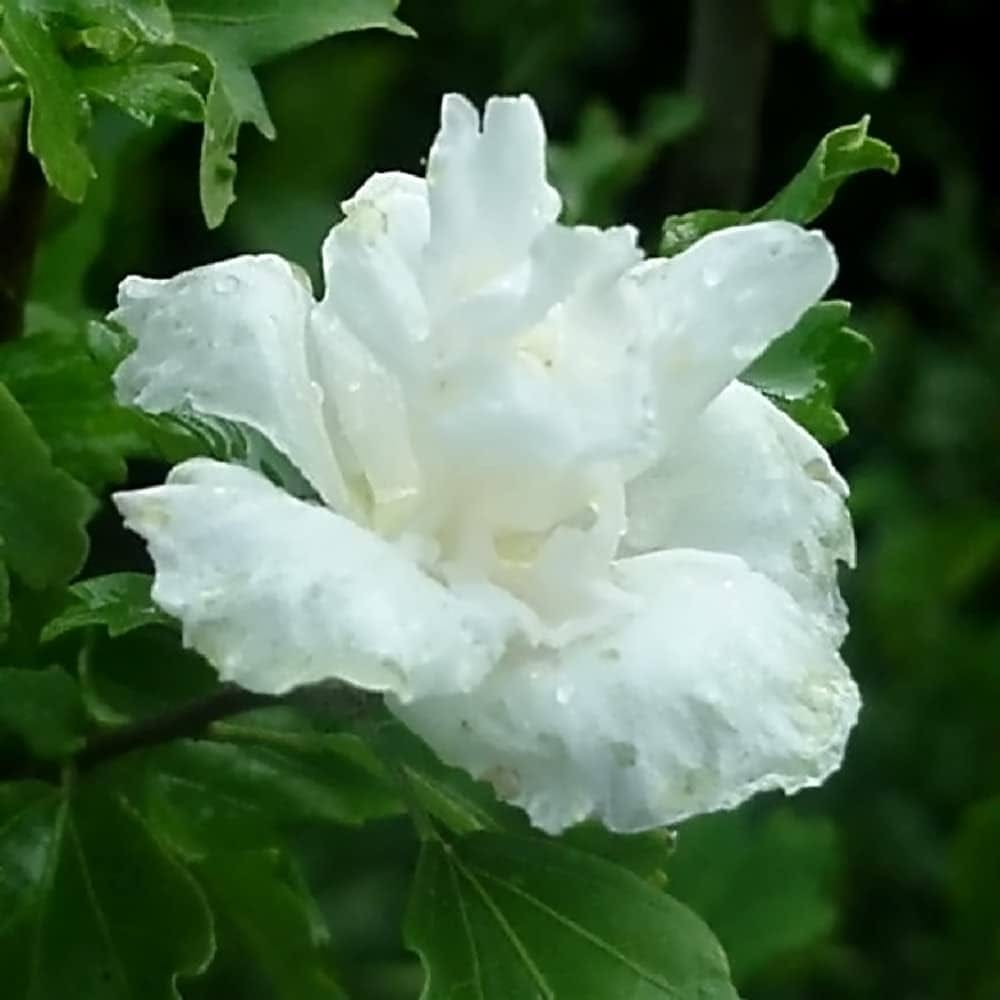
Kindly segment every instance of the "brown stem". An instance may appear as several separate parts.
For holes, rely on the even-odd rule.
[[[97,734],[86,745],[75,758],[77,769],[84,772],[102,763],[125,754],[175,740],[202,735],[211,723],[257,708],[280,703],[280,697],[253,693],[228,683],[204,698],[179,707],[169,712]]]
[[[322,683],[298,689],[282,696],[257,694],[230,684],[223,685],[211,694],[165,713],[94,734],[78,753],[66,762],[41,761],[26,755],[0,759],[0,781],[35,780],[58,782],[63,765],[71,762],[79,772],[86,772],[104,763],[127,754],[180,739],[207,736],[212,723],[258,708],[282,704],[297,705],[323,716],[336,715],[338,719],[354,719],[379,700],[379,696],[335,683]]]
[[[669,195],[671,211],[685,211],[700,208],[745,208],[755,173],[758,154],[761,111],[770,58],[771,32],[766,0],[694,0],[685,89],[700,101],[702,120],[696,133],[678,147]]]
[[[0,324],[0,342],[16,338],[22,331],[25,301],[28,291],[36,252],[41,235],[47,187],[44,176],[37,161],[28,149],[27,118],[25,113],[7,193],[0,204]]]

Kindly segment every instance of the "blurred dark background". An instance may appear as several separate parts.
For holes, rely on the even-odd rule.
[[[261,76],[279,134],[273,145],[246,130],[241,145],[238,201],[221,230],[207,232],[197,208],[197,128],[146,131],[110,114],[99,121],[93,143],[103,175],[81,214],[51,212],[52,237],[35,277],[39,296],[54,301],[76,293],[66,271],[100,245],[97,264],[81,275],[86,302],[101,313],[112,305],[116,282],[126,273],[162,275],[237,252],[277,250],[316,273],[319,243],[344,200],[373,169],[420,170],[444,90],[460,90],[479,102],[492,93],[531,92],[543,110],[554,147],[552,168],[575,220],[635,222],[651,251],[665,213],[704,207],[748,207],[762,202],[798,169],[823,133],[870,112],[872,133],[892,143],[903,161],[897,178],[875,173],[850,181],[820,223],[836,244],[843,265],[834,293],[855,303],[855,325],[877,345],[876,361],[841,403],[853,432],[833,453],[851,482],[861,562],[843,581],[853,615],[847,655],[867,702],[844,768],[825,788],[788,801],[767,797],[736,813],[686,823],[670,870],[674,889],[710,921],[730,952],[741,993],[749,998],[985,1000],[1000,997],[1000,574],[1000,213],[992,139],[998,94],[995,46],[981,1],[909,2],[902,0],[706,0],[671,5],[625,0],[530,0],[445,4],[431,0],[404,0],[399,14],[420,33],[417,41],[376,33],[333,40],[266,67]],[[366,837],[304,844],[358,997],[416,997],[420,977],[399,946],[398,923],[411,855],[392,823]],[[237,995],[223,968],[192,996]]]

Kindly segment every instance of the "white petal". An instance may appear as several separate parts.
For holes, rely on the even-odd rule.
[[[449,521],[471,514],[481,528],[499,531],[546,531],[568,516],[583,515],[605,493],[608,470],[648,464],[648,455],[661,445],[640,308],[632,285],[619,279],[639,255],[632,229],[601,230],[552,226],[535,242],[526,287],[501,305],[501,296],[478,295],[466,300],[457,313],[464,321],[455,325],[455,346],[417,407],[414,422],[416,450],[429,482],[448,481],[447,499],[464,512],[445,510],[441,519]]]
[[[614,830],[631,831],[675,823],[691,815],[733,807],[757,791],[779,788],[789,793],[822,782],[839,764],[859,706],[858,693],[835,649],[808,621],[785,592],[735,558],[687,550],[639,557],[619,564],[620,582],[631,591],[637,602],[632,615],[615,629],[575,642],[558,653],[507,658],[477,690],[465,695],[428,699],[392,708],[447,761],[492,781],[499,794],[526,809],[536,825],[553,833],[592,815]]]
[[[778,583],[839,640],[846,630],[845,609],[837,588],[837,562],[854,563],[853,533],[846,503],[847,487],[821,446],[755,389],[734,381],[706,409],[656,466],[627,486],[628,531],[624,550],[634,553],[666,548],[695,548],[739,555],[752,567]]]
[[[321,392],[307,366],[306,330],[313,297],[286,261],[274,255],[240,257],[185,272],[165,281],[128,276],[119,287],[118,309],[111,315],[137,339],[138,346],[114,374],[120,401],[154,412],[186,409],[241,422],[260,432],[285,454],[329,504],[346,511],[348,504],[345,487],[324,426]]]
[[[493,98],[487,102],[481,130],[478,112],[465,98],[449,93],[442,102],[441,127],[429,154],[427,175],[431,214],[431,233],[427,253],[426,287],[432,311],[474,292],[499,275],[522,261],[538,234],[559,216],[560,196],[545,180],[545,131],[538,109],[531,97]]]
[[[312,325],[313,348],[326,390],[325,411],[331,438],[335,443],[346,478],[362,477],[364,481],[359,490],[371,504],[371,516],[377,529],[391,534],[419,498],[423,483],[421,472],[412,448],[406,406],[398,380],[381,366],[368,349],[332,316],[327,322],[318,316]]]
[[[424,179],[401,172],[374,173],[342,206],[346,216],[352,218],[366,215],[381,226],[398,251],[414,270],[418,270],[420,257],[429,237],[430,217],[426,183]]]
[[[469,689],[491,668],[515,626],[507,608],[497,607],[488,593],[483,600],[462,599],[426,575],[404,551],[324,507],[296,500],[250,469],[196,458],[173,469],[166,485],[114,496],[128,526],[146,538],[156,566],[153,600],[183,623],[185,641],[215,665],[221,677],[254,691],[279,694],[297,686],[335,677],[366,689],[391,691],[404,701],[414,696]]]
[[[521,267],[480,289],[476,294],[452,304],[450,308],[436,316],[435,338],[444,344],[443,358],[446,363],[462,359],[462,354],[478,355],[493,342],[522,332],[541,321],[553,307],[594,290],[595,286],[609,287],[644,256],[636,244],[638,234],[634,228],[625,226],[603,230],[587,226],[570,227],[554,224],[539,233]]]
[[[647,300],[648,321],[658,340],[656,363],[660,386],[661,419],[669,436],[711,400],[777,337],[792,327],[805,310],[821,298],[836,274],[836,259],[832,248],[821,232],[804,230],[788,222],[772,221],[725,229],[709,235],[675,258],[650,261],[631,272]]]
[[[376,174],[343,206],[347,217],[330,231],[323,245],[323,265],[327,291],[317,312],[328,322],[342,325],[371,352],[389,372],[401,371],[412,377],[425,365],[418,346],[429,337],[430,327],[423,291],[419,283],[420,257],[427,239],[428,209],[424,181],[404,174]]]

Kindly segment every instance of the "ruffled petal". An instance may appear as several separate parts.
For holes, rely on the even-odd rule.
[[[726,388],[689,427],[687,433],[653,468],[627,486],[628,532],[624,540],[625,551],[635,553],[667,548],[693,548],[739,555],[753,568],[784,588],[839,641],[846,632],[846,610],[837,586],[838,562],[854,564],[854,539],[846,502],[847,488],[822,446],[756,390],[736,381]]]
[[[325,320],[318,318],[312,325],[312,345],[326,391],[324,410],[330,435],[349,486],[359,495],[358,506],[366,510],[374,529],[392,534],[419,500],[423,484],[423,477],[412,447],[407,408],[398,380],[379,363],[371,352],[333,316]]]
[[[429,212],[424,181],[405,174],[376,174],[349,200],[342,204],[346,218],[331,230],[322,247],[326,292],[318,310],[319,318],[334,326],[341,325],[367,348],[387,371],[418,378],[428,362],[423,346],[430,334],[430,320],[419,277],[421,256],[428,237]]]
[[[152,598],[183,623],[185,643],[199,651],[217,668],[221,677],[254,691],[279,694],[299,685],[336,678],[369,690],[390,691],[404,701],[419,695],[468,690],[486,675],[518,624],[514,610],[483,589],[466,594],[447,589],[424,573],[408,553],[325,508],[293,498],[250,469],[197,458],[174,468],[165,486],[114,495],[128,526],[146,539],[157,570]]]
[[[603,230],[588,226],[566,226],[555,224],[544,229],[531,246],[529,255],[521,267],[479,290],[476,294],[452,304],[450,308],[436,316],[435,333],[440,355],[445,364],[463,361],[538,324],[554,307],[592,291],[598,286],[609,287],[644,256],[636,244],[638,234],[632,226],[624,226]]]
[[[442,102],[441,125],[429,154],[427,176],[431,216],[430,240],[426,252],[425,285],[432,313],[473,293],[504,272],[522,263],[536,237],[557,218],[561,205],[559,195],[545,180],[545,131],[537,106],[529,96],[489,99],[482,122],[474,106],[458,94],[448,94]]]
[[[349,498],[323,422],[321,391],[308,367],[306,344],[308,317],[314,301],[310,292],[286,261],[274,255],[244,256],[184,272],[166,281],[129,276],[120,284],[117,309],[110,317],[123,324],[138,341],[136,350],[119,366],[114,378],[120,401],[153,412],[188,409],[242,423],[260,432],[293,462],[326,502],[343,511],[349,509]]]
[[[806,309],[818,301],[834,279],[837,267],[834,251],[821,232],[805,230],[789,222],[773,221],[728,228],[709,235],[675,258],[650,260],[631,272],[647,303],[647,322],[657,341],[655,364],[660,385],[659,406],[665,431],[669,438],[739,374],[776,338],[794,325]]]
[[[535,825],[553,833],[593,815],[617,831],[633,831],[676,823],[691,815],[733,807],[758,791],[779,788],[789,793],[821,783],[839,764],[860,704],[857,690],[831,642],[813,627],[787,593],[737,558],[685,550],[641,556],[618,564],[619,583],[634,596],[633,612],[619,625],[544,656],[541,652],[508,658],[476,689],[465,695],[427,699],[392,708],[446,760],[492,782],[500,795],[526,809]]]

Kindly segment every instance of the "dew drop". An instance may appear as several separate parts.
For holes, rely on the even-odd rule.
[[[214,291],[219,294],[231,294],[238,290],[240,286],[240,280],[234,275],[229,274],[220,276],[214,281],[213,286]]]
[[[713,288],[720,284],[722,277],[721,273],[717,269],[707,266],[703,267],[701,276],[704,285],[708,288]]]
[[[575,689],[568,685],[561,685],[556,688],[555,697],[557,702],[562,705],[568,704],[572,698]]]

